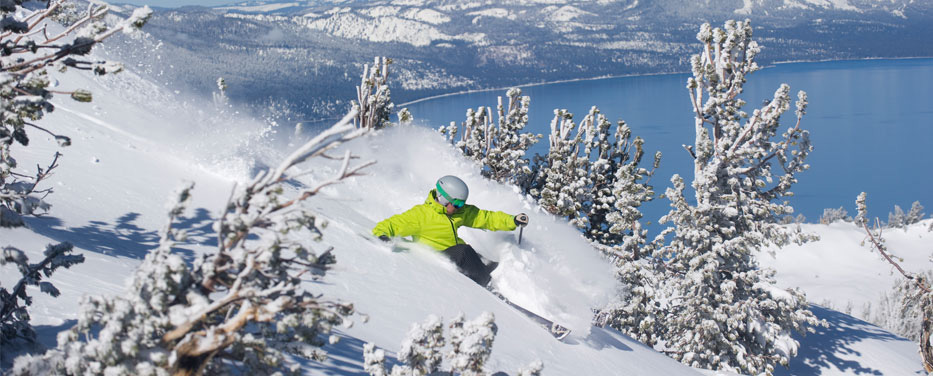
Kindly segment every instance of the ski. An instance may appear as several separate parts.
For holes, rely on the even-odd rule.
[[[570,334],[571,330],[565,327],[526,309],[514,303],[497,291],[487,287],[490,292],[508,305],[527,316],[529,318],[547,330],[555,339],[562,340]]]

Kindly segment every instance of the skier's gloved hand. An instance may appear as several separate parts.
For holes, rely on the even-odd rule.
[[[383,234],[378,237],[381,241],[386,242],[390,242],[391,240],[392,239],[388,236]]]
[[[514,217],[514,221],[517,227],[518,226],[525,226],[529,223],[529,219],[528,215],[524,213],[520,213]]]

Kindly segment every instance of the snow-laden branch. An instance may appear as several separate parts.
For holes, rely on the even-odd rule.
[[[76,66],[83,63],[72,57],[88,55],[95,45],[108,37],[107,31],[121,30],[141,27],[149,15],[142,12],[131,21],[109,28],[104,26],[92,29],[104,32],[96,37],[78,36],[70,43],[52,44],[60,39],[76,34],[79,27],[94,19],[101,17],[108,7],[104,5],[93,5],[87,16],[73,24],[53,39],[45,38],[45,24],[62,6],[64,0],[55,0],[47,8],[30,11],[20,8],[17,2],[5,2],[0,17],[4,32],[0,36],[0,41],[4,47],[0,57],[0,92],[2,119],[0,123],[0,227],[22,226],[22,215],[35,215],[37,208],[48,209],[43,196],[34,193],[48,194],[51,190],[37,190],[37,186],[56,166],[60,154],[56,153],[51,164],[44,170],[40,168],[35,178],[31,179],[15,173],[16,163],[11,147],[14,142],[28,148],[30,140],[27,129],[35,129],[51,135],[62,147],[70,145],[71,141],[67,136],[60,135],[37,123],[47,112],[51,112],[54,108],[50,101],[54,94],[70,94],[74,100],[89,101],[91,96],[87,91],[62,92],[50,90],[51,81],[44,70],[48,65],[61,60],[67,66]],[[97,73],[102,74],[112,72],[112,68],[100,68]],[[14,12],[8,10],[15,6]]]

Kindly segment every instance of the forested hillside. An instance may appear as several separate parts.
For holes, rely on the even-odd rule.
[[[345,109],[358,73],[373,55],[393,57],[397,103],[441,93],[551,81],[619,75],[689,71],[688,57],[697,23],[749,18],[755,23],[759,40],[766,46],[759,57],[762,65],[782,61],[895,57],[933,56],[933,6],[928,2],[903,0],[889,1],[860,0],[833,2],[819,1],[735,0],[706,3],[679,0],[553,1],[498,1],[482,2],[398,1],[254,1],[235,6],[213,8],[191,7],[157,10],[147,30],[153,36],[144,52],[124,51],[120,58],[134,62],[133,56],[172,56],[173,67],[169,71],[142,62],[157,80],[205,94],[214,90],[214,82],[219,76],[227,79],[231,99],[265,112],[289,110],[300,120],[334,117]]]

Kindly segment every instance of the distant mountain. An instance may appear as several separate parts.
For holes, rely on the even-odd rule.
[[[543,0],[502,0],[470,1],[420,0],[360,1],[343,0],[293,1],[249,1],[221,8],[190,7],[159,10],[145,29],[153,35],[152,47],[176,62],[171,72],[159,69],[164,79],[204,92],[214,91],[217,77],[225,77],[233,100],[258,106],[279,106],[309,118],[327,117],[346,110],[348,100],[355,96],[351,88],[365,65],[378,55],[393,58],[393,97],[397,103],[439,93],[560,80],[616,75],[686,71],[688,57],[698,49],[694,34],[703,21],[718,25],[729,19],[751,19],[756,27],[756,38],[764,47],[760,60],[766,63],[778,61],[933,56],[933,2],[910,0]]]

